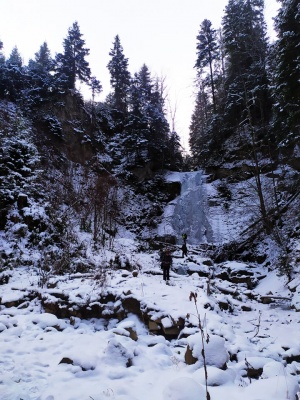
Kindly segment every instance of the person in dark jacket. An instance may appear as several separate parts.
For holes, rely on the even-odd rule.
[[[181,251],[182,249],[182,258],[184,258],[184,256],[187,256],[187,251],[188,253],[187,247],[185,242],[182,246]]]
[[[169,277],[170,269],[172,265],[172,257],[169,249],[166,249],[161,255],[161,266],[163,270],[163,278],[165,281],[169,281]]]

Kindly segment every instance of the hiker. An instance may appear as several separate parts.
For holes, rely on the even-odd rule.
[[[183,232],[182,237],[184,244],[186,244],[187,236],[187,235],[188,234],[184,233]]]
[[[166,249],[161,255],[161,266],[163,270],[163,280],[168,281],[169,281],[169,274],[172,263],[172,257],[169,249]]]
[[[187,256],[187,252],[188,252],[187,248],[186,243],[184,243],[181,248],[182,252],[182,258],[184,258],[184,256]]]
[[[161,267],[163,270],[162,264],[165,252],[163,248],[161,247],[159,250],[159,259],[161,263]]]

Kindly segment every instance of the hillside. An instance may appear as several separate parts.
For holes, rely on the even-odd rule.
[[[26,64],[16,45],[7,57],[7,47],[0,36],[0,394],[0,400],[103,400],[107,398],[129,400],[224,400],[300,400],[300,213],[300,134],[299,1],[283,0],[273,21],[277,39],[271,44],[267,34],[264,0],[228,0],[219,30],[207,19],[201,21],[196,39],[194,67],[194,103],[189,126],[189,153],[183,149],[177,129],[177,104],[172,105],[166,76],[154,75],[145,63],[132,72],[119,35],[115,36],[105,64],[109,72],[110,90],[101,102],[102,83],[92,72],[87,58],[90,53],[77,20],[73,23],[62,42],[62,51],[52,56],[46,40]],[[164,29],[171,46],[175,44],[177,59],[182,58],[171,30]],[[91,101],[84,100],[80,87],[91,92]],[[160,9],[150,26],[162,24]],[[111,29],[116,26],[117,16],[116,12],[108,20]],[[171,60],[167,47],[162,45],[164,54]],[[69,19],[75,6],[63,15]],[[97,30],[91,25],[95,40]],[[183,9],[191,13],[190,4]],[[128,25],[126,14],[121,19]]]
[[[109,138],[102,118],[93,122],[89,109],[74,93],[62,98],[56,109],[50,102],[52,116],[48,125],[40,122],[49,112],[45,104],[35,117],[25,114],[13,103],[1,101],[1,224],[0,239],[1,253],[0,317],[2,372],[0,386],[1,400],[32,399],[140,399],[178,400],[202,398],[218,400],[227,396],[234,400],[243,396],[245,400],[294,399],[299,391],[299,332],[300,288],[299,273],[300,245],[298,180],[300,175],[294,164],[271,165],[267,158],[260,160],[267,168],[260,176],[274,229],[268,234],[262,221],[251,160],[244,158],[233,162],[238,150],[232,146],[225,163],[218,162],[212,169],[181,172],[158,168],[158,164],[147,162],[134,164],[114,150],[121,144],[118,137]],[[163,282],[158,250],[166,245],[172,249],[173,264],[169,285]],[[181,257],[181,235],[187,233],[188,257]],[[274,204],[274,193],[280,194],[279,202]],[[202,354],[202,338],[204,342],[205,366]],[[248,172],[239,175],[238,170]]]
[[[300,306],[299,277],[287,284],[286,279],[263,267],[235,262],[213,264],[209,258],[200,256],[197,247],[189,246],[189,256],[182,260],[180,250],[173,251],[174,260],[169,286],[163,281],[157,251],[137,252],[137,241],[123,237],[115,240],[114,251],[104,251],[94,256],[97,267],[93,272],[49,277],[46,285],[41,288],[41,273],[23,266],[12,271],[9,283],[0,286],[1,299],[0,326],[1,334],[2,374],[0,387],[1,399],[10,400],[21,399],[139,399],[184,400],[205,399],[205,382],[211,399],[220,400],[225,396],[236,400],[242,397],[246,400],[295,399],[299,388],[299,310]],[[125,258],[121,265],[105,270],[104,265],[113,257],[115,250]],[[206,383],[202,353],[202,342],[198,317],[203,329],[207,379]],[[271,293],[281,299],[262,298]]]

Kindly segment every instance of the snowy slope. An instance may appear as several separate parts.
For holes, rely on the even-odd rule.
[[[88,305],[100,300],[104,293],[112,292],[122,298],[127,292],[140,301],[144,308],[154,309],[153,319],[161,318],[166,327],[172,318],[176,320],[181,317],[185,320],[185,327],[177,339],[167,340],[162,334],[152,335],[143,321],[133,314],[129,314],[124,320],[97,318],[86,320],[78,318],[70,319],[59,319],[52,314],[44,313],[38,298],[26,302],[26,294],[36,291],[51,294],[51,289],[37,288],[38,276],[31,271],[21,268],[16,271],[9,283],[0,287],[2,302],[6,304],[23,298],[19,306],[1,307],[0,318],[0,337],[1,369],[0,392],[2,400],[37,399],[43,400],[122,399],[166,400],[205,399],[205,385],[203,363],[200,356],[196,364],[186,366],[184,357],[188,343],[192,347],[194,356],[201,354],[201,342],[197,327],[197,314],[194,303],[189,300],[190,291],[197,293],[197,302],[201,319],[210,338],[205,347],[208,365],[208,389],[212,399],[219,400],[226,398],[247,400],[294,399],[298,390],[300,362],[287,362],[289,355],[300,355],[299,313],[292,310],[289,303],[281,303],[275,306],[249,299],[270,290],[287,292],[284,279],[273,274],[262,280],[249,297],[249,290],[243,285],[232,286],[229,282],[214,279],[211,283],[211,295],[206,294],[207,278],[202,278],[195,272],[191,275],[179,275],[172,271],[170,285],[166,285],[162,278],[157,254],[138,253],[132,262],[142,266],[137,278],[122,269],[110,272],[104,287],[92,278],[88,278],[83,275],[71,278],[58,279],[56,289],[82,304]],[[193,267],[201,269],[203,258],[194,255],[188,259],[182,259],[179,252],[174,252],[174,270],[180,266],[186,269]],[[255,369],[262,369],[259,380],[247,377],[247,362]],[[239,290],[239,296],[226,295],[217,288],[221,287],[229,291]],[[232,311],[219,309],[219,301],[231,304]],[[137,341],[130,338],[128,328],[133,329],[137,335]],[[228,262],[226,268],[234,269],[241,266]],[[127,249],[135,245],[128,240]],[[119,304],[112,304],[111,309],[118,308]],[[228,369],[221,369],[225,361]],[[247,306],[249,310],[243,311],[242,306]]]
[[[167,205],[159,230],[162,234],[174,234],[180,243],[182,231],[188,232],[188,258],[182,258],[180,249],[173,250],[173,264],[169,286],[163,281],[158,251],[148,250],[138,251],[139,243],[126,229],[119,230],[112,249],[99,252],[88,249],[98,269],[89,273],[46,278],[48,285],[40,286],[41,271],[21,266],[9,272],[11,276],[8,283],[0,284],[0,400],[81,400],[85,399],[182,400],[206,399],[206,382],[211,400],[273,400],[296,399],[300,378],[300,313],[300,281],[296,272],[291,283],[271,269],[262,266],[231,261],[216,265],[199,250],[199,243],[212,242],[216,244],[232,239],[243,227],[247,218],[247,196],[238,195],[240,188],[236,189],[235,204],[226,209],[219,198],[216,183],[209,184],[201,172],[168,174],[167,179],[182,182],[182,195]],[[65,317],[59,318],[43,306],[48,302],[64,301]],[[204,349],[207,363],[207,382],[205,376],[198,316],[204,329],[205,339]],[[104,311],[88,319],[76,312],[76,309],[89,311],[101,308],[105,302]],[[104,268],[116,254],[120,256],[122,268]],[[261,296],[272,294],[284,298],[269,304],[262,303]],[[124,313],[123,305],[130,300],[139,305]],[[197,304],[190,300],[191,292],[197,294]],[[130,271],[125,270],[126,262],[130,264]],[[175,328],[176,335],[167,335]]]

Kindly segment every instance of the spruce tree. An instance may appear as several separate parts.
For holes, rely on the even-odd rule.
[[[125,57],[119,36],[117,35],[114,40],[113,47],[109,53],[111,59],[107,66],[110,73],[110,83],[113,89],[113,107],[119,111],[123,113],[127,113],[127,108],[128,98],[130,83],[130,74],[128,70],[128,59]]]
[[[92,100],[94,103],[95,96],[96,94],[100,94],[102,91],[102,87],[101,83],[96,77],[92,76],[90,80],[89,86],[90,86],[92,93]]]
[[[68,31],[68,36],[63,40],[64,54],[59,53],[56,57],[56,74],[57,82],[65,88],[70,89],[75,89],[76,79],[87,84],[89,84],[91,76],[89,65],[85,58],[89,55],[89,49],[85,48],[85,42],[82,38],[78,23],[74,22],[72,26]]]
[[[38,71],[46,74],[52,71],[54,66],[54,62],[52,58],[51,59],[51,54],[47,44],[45,41],[40,47],[39,51],[35,53],[35,57],[34,60],[29,60],[29,66],[34,72],[38,72]]]
[[[217,40],[217,34],[216,30],[212,28],[211,21],[206,19],[202,22],[199,33],[197,37],[197,58],[195,66],[198,71],[198,75],[201,75],[206,67],[209,67],[209,80],[212,97],[213,109],[215,113],[216,111],[215,84],[214,80],[213,65],[214,62],[219,56]]]
[[[276,62],[275,79],[275,96],[276,100],[275,110],[279,140],[286,139],[286,145],[292,140],[299,140],[300,132],[300,39],[300,5],[298,0],[282,0],[282,5],[275,20],[275,28],[277,32],[278,39],[275,45]]]
[[[182,169],[183,163],[183,158],[181,150],[182,148],[180,141],[180,138],[178,134],[175,130],[172,130],[169,135],[168,146],[168,157],[166,161],[167,161],[165,167],[166,167],[172,170],[179,171]]]
[[[5,80],[5,57],[2,51],[3,47],[3,43],[0,39],[0,98],[4,98]]]
[[[27,71],[30,81],[30,86],[28,89],[28,96],[31,97],[34,102],[43,101],[54,91],[54,80],[53,76],[54,68],[54,61],[51,57],[50,51],[46,42],[44,42],[40,47],[39,51],[35,53],[35,58],[29,60]]]
[[[145,100],[143,84],[142,84],[140,72],[134,74],[131,82],[129,94],[129,109],[126,127],[126,144],[129,154],[131,154],[131,160],[135,163],[143,163],[147,155],[148,141],[148,123],[147,110]]]
[[[264,0],[229,0],[228,4],[225,9],[225,14],[223,18],[223,33],[226,61],[226,83],[225,87],[226,93],[225,110],[227,123],[232,128],[236,127],[243,121],[249,124],[249,110],[250,108],[252,124],[264,126],[270,118],[271,101],[270,100],[266,68],[267,47],[266,26],[264,19]]]
[[[146,64],[143,64],[138,74],[140,93],[141,97],[143,100],[144,105],[146,105],[151,99],[151,94],[153,90],[153,84],[150,71]]]
[[[205,165],[206,157],[208,150],[209,141],[208,132],[208,125],[207,120],[208,116],[207,105],[208,101],[207,99],[207,95],[204,90],[203,86],[200,86],[196,98],[194,110],[191,118],[191,122],[189,128],[189,143],[190,149],[194,162],[197,164]]]
[[[10,104],[10,112],[8,118],[14,117],[14,120],[0,131],[0,143],[1,141],[0,155],[0,220],[2,224],[6,224],[6,216],[17,199],[20,194],[32,195],[35,190],[35,182],[40,172],[37,167],[39,160],[39,155],[37,149],[32,140],[32,129],[28,123],[18,111],[14,105]],[[0,115],[4,114],[1,108]],[[0,226],[0,229],[4,229],[4,226]]]
[[[25,86],[26,78],[24,72],[24,68],[22,58],[19,52],[17,47],[15,46],[12,51],[9,57],[1,67],[1,86],[0,93],[1,97],[9,100],[14,102],[18,100],[22,97],[22,92]]]
[[[154,161],[160,168],[164,167],[169,154],[169,137],[170,129],[169,124],[166,118],[165,111],[165,106],[164,101],[163,94],[160,89],[160,83],[159,79],[156,79],[153,88],[150,101],[148,106],[148,110],[147,114],[149,119],[149,155],[150,159]]]
[[[18,50],[17,46],[15,46],[12,50],[12,51],[8,59],[7,60],[7,64],[9,67],[13,67],[20,68],[24,65],[23,64],[22,58]]]
[[[165,114],[163,94],[161,92],[160,83],[158,79],[154,80],[151,76],[148,67],[144,64],[138,73],[135,73],[131,83],[129,100],[129,111],[126,126],[126,137],[125,141],[127,146],[131,148],[131,154],[135,155],[131,158],[142,164],[151,161],[159,168],[163,167],[166,162],[170,163],[170,150],[174,153],[176,146],[174,139],[175,135],[172,138],[173,142],[171,147],[170,129]]]

